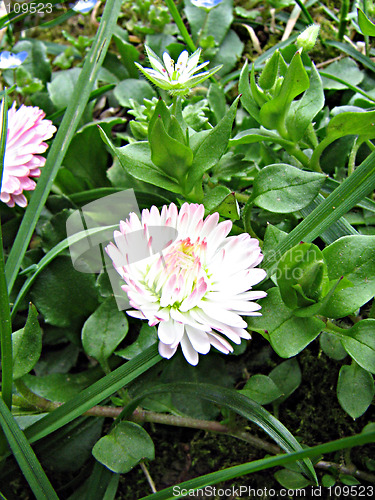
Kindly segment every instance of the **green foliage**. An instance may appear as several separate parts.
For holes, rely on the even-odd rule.
[[[155,452],[154,445],[149,435],[142,427],[135,423],[131,422],[120,422],[110,433],[100,439],[94,446],[92,451],[95,458],[101,463],[114,472],[119,473],[125,473],[129,471],[143,459],[153,460],[155,457]]]
[[[111,297],[104,302],[98,308],[86,321],[82,330],[82,344],[86,354],[96,359],[105,367],[107,361],[118,345],[125,337],[128,331],[128,323],[126,318],[122,312],[118,310],[117,305],[114,299]]]
[[[254,204],[268,211],[279,213],[286,213],[296,211],[308,205],[315,198],[325,181],[325,176],[319,173],[302,171],[299,169],[286,164],[274,164],[263,168],[258,174],[254,180],[252,195],[252,200]]]
[[[347,1],[340,13],[330,4],[320,6],[319,14],[322,27],[315,55],[316,67],[307,54],[316,40],[317,30],[311,27],[299,36],[296,28],[287,41],[279,41],[293,1],[275,0],[260,10],[225,0],[209,11],[195,6],[190,1],[176,2],[107,0],[90,16],[69,14],[36,29],[28,39],[8,20],[0,23],[8,28],[2,40],[3,50],[29,53],[19,68],[3,70],[1,80],[9,87],[7,102],[41,107],[60,130],[49,143],[48,157],[35,191],[27,192],[28,209],[0,207],[5,253],[0,252],[0,269],[7,261],[1,287],[2,397],[0,401],[0,423],[9,446],[36,498],[57,498],[29,444],[44,438],[34,449],[54,483],[66,498],[112,499],[123,496],[125,482],[133,497],[140,497],[134,470],[143,460],[154,460],[157,446],[142,426],[128,419],[182,425],[177,434],[184,443],[195,439],[181,428],[188,425],[210,431],[220,421],[228,433],[246,438],[248,419],[267,432],[287,453],[211,473],[182,484],[196,489],[275,466],[287,466],[266,479],[287,489],[299,489],[315,484],[314,468],[322,454],[373,442],[373,428],[365,421],[374,396],[375,352],[375,211],[372,193],[375,186],[374,161],[374,68],[368,37],[374,35],[372,4],[363,9],[346,14]],[[203,203],[206,215],[218,213],[222,221],[232,220],[231,238],[246,233],[259,240],[268,276],[253,291],[266,290],[267,296],[259,301],[261,315],[246,318],[254,339],[235,344],[232,356],[210,351],[195,367],[187,365],[180,352],[159,364],[157,324],[128,317],[118,310],[107,275],[79,274],[71,264],[65,226],[68,215],[88,203],[125,189],[134,189],[140,209],[168,204]],[[147,66],[142,50],[146,43],[161,61],[165,49],[175,61],[184,49],[191,54],[201,48],[201,62],[209,60],[190,95],[172,98],[143,79],[135,63]],[[333,432],[340,436],[344,427],[354,436],[303,450],[315,443],[304,434],[304,416],[296,413],[307,404],[319,423],[329,411]],[[339,400],[331,409],[314,406],[319,397],[307,378],[305,358],[308,354],[311,374],[322,360],[330,369],[330,385],[322,389]],[[1,463],[0,480],[6,497],[20,496],[13,460]],[[322,487],[359,485],[357,477],[332,470],[322,476]],[[361,467],[373,471],[374,465],[365,448]],[[347,42],[344,33],[357,43],[364,34],[364,53]],[[65,20],[62,40],[48,30]],[[299,418],[298,442],[286,427]],[[153,494],[153,498],[174,498],[171,488]],[[0,454],[3,459],[11,453],[0,435]],[[249,33],[257,35],[262,53],[257,55]],[[317,11],[301,5],[304,16],[310,21]],[[270,26],[269,7],[276,8],[276,26]],[[259,405],[271,405],[276,417],[281,404],[280,421]],[[332,25],[338,24],[338,41],[330,40]],[[102,416],[119,416],[109,429]],[[192,468],[201,461],[191,446]],[[150,470],[157,484],[161,483],[157,468]],[[312,429],[317,442],[324,442],[316,428]],[[263,16],[264,31],[258,26],[259,16]],[[327,64],[342,52],[346,56]],[[339,459],[349,461],[348,450]],[[4,153],[6,133],[1,134]],[[299,354],[310,344],[309,353]],[[13,416],[9,411],[13,394]]]
[[[17,379],[32,371],[40,356],[42,348],[42,333],[37,318],[37,313],[36,308],[30,304],[28,317],[24,328],[13,333],[12,336],[13,362],[13,378]]]
[[[343,409],[354,419],[360,417],[367,409],[371,403],[375,393],[374,383],[373,378],[370,373],[365,370],[355,363],[354,362],[351,366],[345,365],[341,367],[338,380],[337,391],[338,400]]]

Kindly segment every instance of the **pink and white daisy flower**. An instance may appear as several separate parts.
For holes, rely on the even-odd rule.
[[[35,190],[36,184],[30,177],[39,177],[41,172],[40,168],[44,166],[46,159],[38,154],[44,153],[49,146],[43,141],[51,138],[57,129],[50,120],[44,120],[45,113],[37,107],[26,106],[22,105],[17,111],[14,103],[12,107],[8,112],[8,127],[6,147],[5,151],[3,177],[1,185],[1,191],[0,200],[5,203],[10,207],[14,207],[16,204],[22,207],[27,206],[27,200],[22,191]]]
[[[250,339],[250,335],[246,330],[247,325],[241,315],[258,316],[261,306],[254,301],[266,296],[265,291],[256,291],[251,288],[266,278],[266,271],[255,267],[264,259],[257,240],[244,233],[238,236],[227,237],[233,225],[231,221],[219,222],[219,214],[215,213],[204,218],[204,205],[185,203],[180,210],[173,203],[169,206],[163,206],[161,213],[155,206],[142,211],[141,222],[135,213],[131,213],[128,220],[120,222],[120,231],[113,232],[116,244],[111,243],[105,248],[114,266],[126,284],[121,287],[128,295],[133,310],[127,312],[130,316],[148,320],[150,326],[158,325],[159,353],[165,358],[171,358],[180,344],[185,357],[190,364],[197,365],[200,354],[207,354],[212,346],[226,354],[234,350],[225,337],[238,345],[243,339]],[[149,229],[160,226],[177,230],[177,238],[159,254],[155,254],[134,264],[129,261],[127,246],[127,237],[131,232],[143,230],[144,244],[152,245]]]

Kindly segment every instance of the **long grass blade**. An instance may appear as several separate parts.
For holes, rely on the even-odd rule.
[[[285,252],[297,244],[301,241],[312,242],[332,225],[375,188],[375,152],[372,152],[356,169],[353,173],[318,206],[297,226],[293,229],[283,241],[275,247],[274,251],[269,253],[262,263],[262,267],[271,275],[278,261]]]
[[[188,32],[185,26],[177,9],[173,0],[165,0],[165,2],[180,32],[180,33],[189,49],[190,49],[193,53],[196,49],[195,45]]]
[[[364,55],[360,52],[350,45],[345,43],[333,40],[325,40],[325,45],[332,46],[349,55],[354,59],[361,63],[365,67],[371,70],[371,71],[375,72],[375,63],[368,57]]]
[[[7,283],[5,275],[5,267],[3,246],[1,222],[0,220],[0,317],[1,363],[2,385],[2,397],[7,407],[11,410],[12,394],[12,371],[13,367],[12,352],[12,327],[11,323],[9,299],[7,288]],[[1,104],[0,123],[0,192],[3,177],[4,159],[6,145],[7,131],[7,94],[5,90],[4,98]]]
[[[121,0],[107,0],[98,30],[89,53],[86,59],[78,80],[75,91],[63,119],[49,152],[46,163],[43,170],[24,216],[15,241],[8,258],[6,266],[6,274],[9,292],[12,288],[38,219],[46,201],[56,175],[80,120],[88,100],[97,75],[106,53],[120,12]]]
[[[170,500],[183,497],[178,492],[185,490],[194,490],[233,479],[244,475],[278,466],[283,466],[302,459],[316,457],[322,454],[334,452],[340,450],[362,445],[375,441],[375,431],[372,432],[362,433],[351,437],[343,438],[296,452],[267,458],[235,466],[205,475],[193,479],[165,489],[156,493],[141,498],[140,500]]]
[[[37,500],[58,500],[58,497],[54,490],[24,434],[18,426],[8,408],[0,396],[0,423],[14,456],[18,463],[35,496]]]
[[[325,231],[320,234],[321,239],[328,245],[332,243],[339,238],[344,236],[351,235],[357,235],[359,234],[347,220],[343,216],[335,222]],[[326,199],[319,193],[315,199],[306,207],[300,209],[301,214],[306,217]]]

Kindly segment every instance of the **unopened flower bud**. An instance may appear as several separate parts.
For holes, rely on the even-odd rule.
[[[308,51],[312,50],[316,42],[318,35],[320,27],[320,26],[316,24],[312,24],[314,25],[311,25],[302,32],[297,38],[296,43],[298,48],[302,48],[303,50]]]

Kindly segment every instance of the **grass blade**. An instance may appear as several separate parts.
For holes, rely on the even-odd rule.
[[[50,500],[59,499],[53,488],[25,436],[18,426],[9,410],[0,396],[0,423],[14,456],[18,463],[37,500]]]
[[[121,0],[107,0],[98,30],[89,53],[86,59],[78,80],[75,91],[49,152],[46,163],[43,170],[24,216],[13,246],[10,252],[6,266],[6,275],[9,292],[12,288],[38,219],[43,208],[58,170],[62,162],[88,100],[97,75],[108,48],[121,6]]]
[[[1,355],[2,391],[2,397],[7,407],[11,410],[12,394],[13,363],[12,356],[12,327],[11,323],[9,299],[7,288],[7,283],[5,275],[5,271],[1,221],[0,222],[0,303]],[[7,94],[5,90],[4,98],[1,104],[0,123],[0,191],[1,193],[1,185],[3,177],[4,159],[7,134]]]
[[[332,224],[332,226],[327,229],[320,236],[324,242],[328,245],[332,243],[339,238],[343,236],[352,235],[357,235],[359,234],[345,218],[342,217]],[[319,193],[315,199],[306,207],[300,209],[301,214],[306,217],[326,199]]]
[[[364,55],[353,47],[351,45],[337,41],[333,40],[325,40],[325,45],[332,46],[345,53],[349,55],[354,59],[355,59],[359,62],[365,67],[369,69],[375,73],[375,63],[368,57]]]
[[[183,497],[177,493],[182,490],[194,490],[233,479],[247,474],[272,468],[273,467],[286,465],[305,458],[312,458],[327,453],[362,445],[375,441],[375,431],[372,432],[362,433],[351,437],[343,438],[296,452],[267,458],[235,466],[205,475],[179,484],[165,489],[156,493],[141,498],[140,500],[170,500]]]
[[[318,206],[297,226],[293,229],[283,241],[275,247],[274,251],[267,256],[262,263],[262,267],[271,275],[278,261],[285,252],[297,244],[301,241],[312,242],[325,231],[335,222],[352,208],[370,192],[375,189],[375,152],[372,152],[356,169],[350,176],[346,179]]]
[[[196,49],[195,45],[188,32],[185,26],[177,9],[173,0],[164,0],[168,8],[170,13],[174,20],[180,32],[180,33],[184,40],[190,51],[194,52]]]

